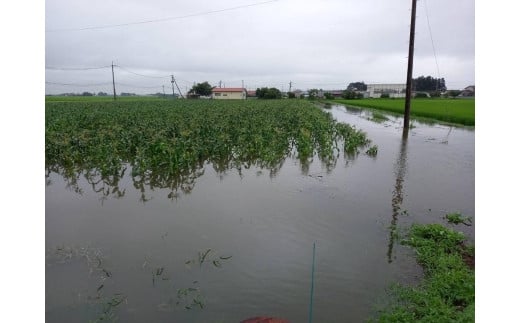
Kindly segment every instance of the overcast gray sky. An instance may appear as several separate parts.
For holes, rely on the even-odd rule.
[[[173,74],[183,92],[195,82],[207,81],[216,86],[221,81],[227,87],[241,86],[242,80],[249,89],[265,86],[288,90],[290,80],[294,89],[320,88],[327,89],[344,89],[349,82],[363,81],[367,83],[405,83],[408,51],[411,0],[324,0],[320,1],[298,0],[225,0],[217,1],[195,0],[47,0],[45,6],[45,38],[46,94],[86,91],[111,93],[111,69],[107,67],[114,61],[117,92],[153,93],[172,90],[169,75]],[[417,7],[417,18],[414,63],[414,77],[425,75],[445,78],[448,89],[460,89],[475,83],[475,0],[419,0]],[[86,86],[62,85],[57,84],[78,84]],[[98,69],[85,69],[93,67],[106,67]]]

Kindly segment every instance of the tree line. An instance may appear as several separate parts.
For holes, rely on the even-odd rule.
[[[419,77],[412,79],[412,90],[416,92],[425,92],[432,96],[440,96],[440,93],[446,91],[445,78],[435,78],[431,76],[419,76]],[[349,99],[358,99],[363,98],[363,92],[367,91],[367,85],[362,81],[350,82],[342,94],[342,98]],[[188,95],[192,97],[205,96],[210,96],[214,87],[207,82],[205,82],[194,84],[192,88],[189,90]],[[277,99],[282,98],[282,94],[279,89],[272,87],[256,88],[256,97],[262,99]],[[309,99],[313,99],[317,98],[320,91],[326,99],[331,99],[335,97],[329,92],[316,89],[307,90]],[[287,94],[288,98],[295,98],[296,96],[294,92],[288,92]]]

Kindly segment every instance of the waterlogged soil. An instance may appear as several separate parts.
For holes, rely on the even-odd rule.
[[[421,272],[410,250],[400,245],[397,239],[411,223],[445,223],[445,213],[458,212],[465,216],[474,216],[474,131],[462,128],[414,123],[407,141],[401,140],[402,119],[388,116],[388,120],[373,121],[369,112],[334,106],[327,110],[339,121],[349,123],[364,131],[378,148],[376,157],[361,152],[356,156],[339,156],[335,167],[324,167],[317,158],[307,168],[289,157],[279,169],[272,171],[255,167],[218,171],[209,163],[178,192],[144,183],[137,185],[128,169],[116,188],[99,178],[79,176],[76,183],[51,172],[46,179],[46,322],[80,322],[117,320],[123,322],[237,322],[253,317],[276,317],[295,322],[308,322],[310,297],[313,242],[316,246],[313,304],[313,321],[318,322],[360,322],[370,317],[378,305],[385,303],[385,290],[392,282],[413,283],[420,278]],[[474,226],[455,226],[470,239],[474,240]]]

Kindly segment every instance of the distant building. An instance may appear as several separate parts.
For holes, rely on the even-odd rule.
[[[291,92],[295,93],[294,94],[296,98],[300,98],[305,96],[304,95],[306,94],[304,91],[297,89]]]
[[[367,84],[367,92],[369,98],[380,98],[382,94],[387,94],[391,97],[398,98],[404,98],[406,94],[406,84]]]
[[[247,90],[247,98],[255,98],[257,97],[256,92],[256,90]]]
[[[246,99],[247,93],[246,89],[244,88],[213,88],[212,91],[212,99]]]
[[[475,88],[474,84],[463,89],[461,93],[460,92],[459,97],[474,97],[475,95]]]
[[[327,90],[329,91],[324,91],[325,93],[329,93],[335,98],[342,98],[344,90]]]

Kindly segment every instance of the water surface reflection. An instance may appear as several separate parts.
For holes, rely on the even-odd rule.
[[[406,173],[407,144],[408,139],[407,135],[403,135],[397,160],[395,168],[395,185],[394,189],[392,193],[392,218],[390,223],[389,232],[389,240],[387,257],[390,264],[392,261],[392,255],[394,243],[397,237],[397,225],[398,219],[402,212],[403,196],[404,180]]]
[[[460,211],[464,215],[474,215],[474,132],[445,126],[416,124],[407,141],[402,141],[400,119],[391,117],[382,123],[369,121],[363,112],[351,113],[342,107],[333,106],[330,111],[337,120],[357,125],[379,147],[377,157],[373,158],[361,152],[355,159],[339,152],[335,164],[323,163],[317,158],[304,165],[297,159],[290,156],[270,169],[255,164],[232,167],[204,164],[197,170],[176,178],[168,174],[150,174],[132,177],[132,168],[126,164],[116,176],[104,177],[95,172],[76,174],[57,169],[48,169],[46,192],[46,321],[88,322],[107,309],[122,322],[236,322],[252,316],[280,317],[293,322],[307,322],[313,243],[316,242],[316,257],[313,314],[315,322],[360,322],[369,317],[378,298],[382,297],[391,282],[412,282],[420,272],[410,251],[396,243],[394,232],[412,223],[442,222],[446,212]],[[459,228],[472,236],[474,227]],[[171,203],[179,194],[183,197]]]

